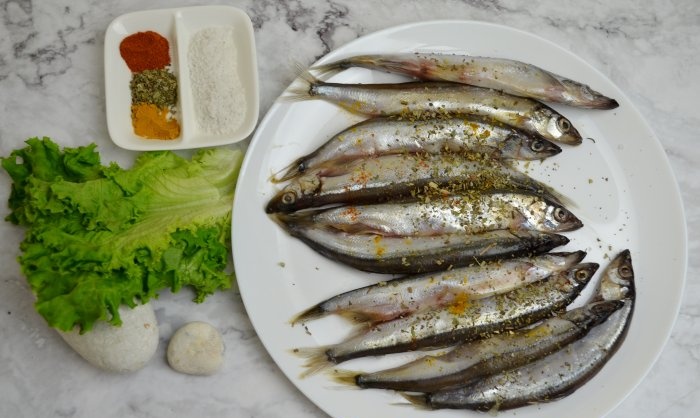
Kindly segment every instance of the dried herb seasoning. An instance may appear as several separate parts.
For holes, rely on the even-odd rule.
[[[147,70],[133,74],[130,84],[132,95],[132,105],[145,103],[155,105],[160,108],[171,108],[176,106],[177,102],[177,78],[172,72],[162,69],[156,70]]]

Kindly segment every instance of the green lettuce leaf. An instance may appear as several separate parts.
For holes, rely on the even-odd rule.
[[[189,161],[171,152],[146,152],[139,155],[131,169],[125,170],[114,164],[103,166],[94,145],[61,149],[48,138],[30,138],[25,147],[2,159],[2,165],[14,182],[8,202],[11,212],[5,220],[26,227],[25,239],[21,244],[20,265],[36,297],[36,309],[51,326],[66,331],[78,326],[84,332],[89,331],[97,320],[104,320],[118,326],[121,322],[118,312],[119,305],[135,306],[157,296],[162,289],[169,288],[175,292],[186,286],[194,290],[196,303],[218,290],[230,287],[233,276],[229,271],[231,206],[243,152],[226,148],[200,150]]]

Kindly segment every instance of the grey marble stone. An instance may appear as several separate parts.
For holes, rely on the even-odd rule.
[[[436,19],[468,19],[500,23],[540,35],[574,52],[611,79],[629,96],[657,135],[669,157],[682,192],[689,231],[689,266],[683,303],[670,340],[646,378],[622,404],[609,415],[614,418],[695,417],[700,409],[700,330],[696,322],[700,316],[700,261],[693,256],[700,245],[697,233],[700,228],[700,113],[696,102],[700,96],[700,3],[696,0],[599,0],[587,2],[568,0],[531,2],[510,0],[386,0],[381,2],[342,0],[232,0],[224,3],[243,8],[254,22],[261,91],[261,117],[295,76],[295,62],[305,65],[356,38],[397,24]],[[272,361],[257,338],[236,290],[216,294],[201,305],[192,305],[188,291],[173,295],[166,291],[153,303],[161,329],[161,345],[149,366],[132,375],[111,375],[89,365],[70,349],[33,309],[33,299],[16,261],[22,230],[2,221],[0,233],[0,417],[228,417],[301,418],[326,416],[287,380]],[[103,51],[104,31],[111,20],[124,13],[142,9],[146,3],[134,0],[103,2],[95,0],[0,0],[0,155],[6,155],[28,137],[46,135],[69,147],[97,141],[104,160],[130,164],[135,154],[115,147],[108,137],[105,117]],[[184,323],[199,320],[210,322],[223,332],[227,357],[222,371],[213,377],[181,376],[167,367],[164,350],[171,334]],[[6,175],[0,175],[1,200],[8,196],[11,183]],[[171,1],[148,1],[148,8],[172,7]],[[0,214],[5,217],[8,208],[2,204]],[[192,0],[191,5],[208,3]]]

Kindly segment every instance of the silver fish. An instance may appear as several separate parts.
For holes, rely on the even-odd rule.
[[[508,409],[539,402],[546,402],[558,399],[571,393],[583,385],[599,371],[614,354],[624,339],[633,313],[635,297],[634,274],[629,251],[625,250],[612,261],[603,274],[601,284],[598,288],[594,300],[622,300],[623,306],[603,323],[595,327],[583,338],[544,358],[516,369],[485,378],[476,383],[458,389],[435,392],[424,397],[414,397],[413,402],[435,408],[461,408],[483,410]]]
[[[518,231],[496,230],[473,235],[459,234],[446,234],[435,236],[397,237],[386,237],[374,234],[352,234],[311,224],[281,223],[289,234],[299,239],[320,254],[328,258],[364,271],[389,274],[411,274],[438,271],[484,261],[527,255],[541,254],[561,245],[565,245],[570,240],[562,235],[532,231]]]
[[[463,386],[484,377],[520,366],[539,359],[582,337],[594,326],[605,320],[624,304],[620,301],[604,301],[590,304],[544,321],[534,326],[472,342],[462,344],[445,354],[434,356],[426,356],[396,368],[369,373],[362,373],[339,371],[333,375],[336,380],[345,383],[352,383],[363,388],[379,388],[417,392],[430,392]]]
[[[541,160],[560,153],[561,148],[549,141],[534,137],[522,131],[494,122],[471,116],[413,121],[403,119],[381,118],[370,119],[354,125],[335,135],[315,151],[294,161],[280,178],[274,179],[275,182],[285,181],[303,174],[311,169],[327,167],[331,169],[339,163],[373,156],[421,152],[433,154],[444,152],[463,152],[467,151],[493,154],[505,159],[532,160]]]
[[[307,74],[303,81],[304,85],[290,89],[287,98],[291,100],[322,99],[336,104],[351,112],[374,116],[383,116],[394,115],[413,120],[419,119],[447,117],[458,114],[468,114],[486,117],[551,141],[574,145],[582,143],[582,137],[570,121],[552,108],[536,100],[510,95],[496,90],[460,84],[437,82],[416,82],[392,84],[351,84],[325,83]]]
[[[543,319],[566,306],[575,299],[599,266],[593,263],[585,263],[561,273],[503,294],[471,301],[460,301],[447,307],[432,310],[416,312],[405,317],[378,324],[336,345],[311,349],[297,349],[300,355],[309,357],[307,374],[321,370],[331,364],[337,364],[354,358],[451,345],[460,342],[481,338],[487,335],[524,327]]]
[[[512,230],[531,230],[556,233],[576,230],[583,226],[582,222],[571,212],[562,205],[531,193],[509,192],[493,192],[451,196],[445,198],[399,203],[388,203],[368,205],[351,205],[318,210],[297,212],[292,214],[278,214],[277,218],[286,223],[308,223],[350,233],[402,237],[430,236],[446,234],[475,234],[493,230],[505,229]]]
[[[533,65],[510,59],[449,54],[427,53],[399,53],[395,54],[367,55],[355,56],[311,68],[323,72],[332,72],[352,67],[360,67],[379,70],[406,75],[417,79],[455,82],[499,90],[517,96],[528,97],[540,100],[562,103],[578,107],[598,109],[612,109],[619,106],[617,101],[593,90],[588,86],[555,74]]]
[[[582,251],[567,253],[549,253],[538,256],[510,259],[472,265],[440,272],[413,276],[407,276],[345,292],[322,302],[297,315],[291,322],[295,323],[321,317],[332,313],[346,316],[356,320],[385,321],[429,308],[443,307],[459,300],[473,300],[504,293],[534,282],[544,279],[556,273],[569,269],[581,261],[587,254]]]
[[[568,200],[548,186],[511,167],[487,158],[474,160],[461,155],[390,155],[352,161],[335,166],[331,174],[326,167],[320,172],[313,170],[302,176],[293,179],[268,202],[266,213],[287,212],[335,204],[356,204],[377,203],[400,199],[439,196],[461,193],[465,191],[488,191],[492,190],[525,191],[539,195],[556,202],[563,202]]]

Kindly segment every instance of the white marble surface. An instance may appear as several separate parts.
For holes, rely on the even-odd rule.
[[[396,24],[435,19],[474,19],[505,24],[543,36],[578,54],[609,77],[628,95],[649,122],[667,152],[682,191],[689,232],[689,262],[686,289],[680,313],[672,335],[660,357],[644,381],[610,416],[615,418],[660,417],[696,417],[700,409],[700,328],[694,323],[700,316],[700,263],[693,256],[700,243],[696,234],[700,225],[700,151],[698,133],[700,127],[698,70],[700,61],[700,3],[696,0],[604,0],[585,2],[566,0],[540,2],[464,0],[387,0],[380,2],[343,0],[227,1],[250,14],[255,28],[261,86],[261,117],[295,75],[292,62],[308,63],[358,37]],[[32,297],[15,261],[23,231],[2,221],[0,233],[0,417],[221,417],[326,417],[279,372],[259,342],[235,290],[213,296],[202,305],[193,305],[187,292],[173,295],[166,292],[154,303],[161,328],[161,345],[150,365],[133,375],[114,375],[97,370],[80,359],[33,310]],[[96,141],[106,161],[131,162],[134,154],[114,147],[108,137],[104,113],[103,52],[104,31],[110,21],[121,14],[143,8],[143,1],[50,0],[0,0],[0,155],[6,155],[28,137],[48,135],[63,145],[81,145]],[[166,366],[165,349],[170,336],[184,322],[206,319],[224,332],[227,358],[222,372],[209,378],[180,375]],[[4,173],[0,177],[0,200],[8,198],[10,182]],[[172,7],[174,1],[148,1],[149,8]],[[192,5],[206,3],[192,1],[177,3]],[[3,203],[0,215],[8,213]]]

